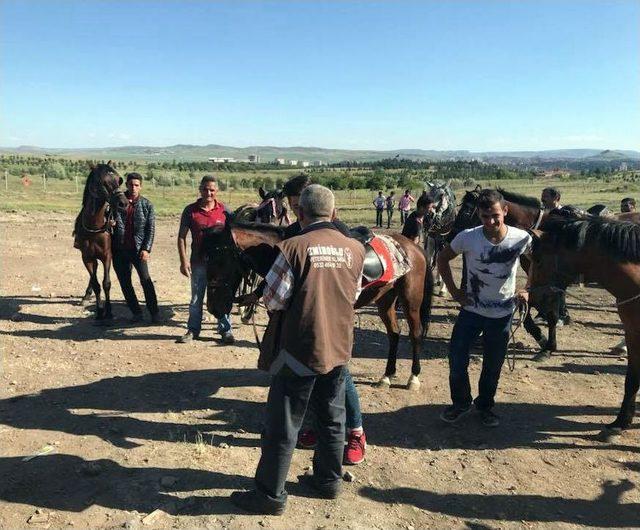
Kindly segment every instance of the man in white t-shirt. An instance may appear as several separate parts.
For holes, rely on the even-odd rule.
[[[510,329],[510,324],[517,299],[528,300],[528,292],[524,290],[516,293],[516,275],[520,256],[529,250],[532,237],[525,231],[505,224],[504,218],[507,213],[507,207],[501,194],[495,190],[482,190],[478,202],[478,213],[483,225],[459,233],[453,240],[438,256],[438,269],[453,298],[462,306],[451,336],[449,354],[450,374],[449,378],[452,403],[440,416],[444,421],[452,423],[471,410],[472,397],[468,373],[469,355],[470,348],[482,332],[483,338],[483,362],[478,394],[474,402],[485,426],[495,427],[499,425],[499,418],[492,411],[501,369],[506,354]],[[449,262],[460,254],[464,255],[467,269],[466,284],[460,288],[455,285]]]

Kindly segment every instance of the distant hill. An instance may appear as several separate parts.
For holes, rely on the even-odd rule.
[[[263,146],[253,146],[243,148],[213,144],[203,146],[179,144],[172,146],[161,147],[145,146],[129,146],[102,148],[75,148],[71,149],[51,148],[43,148],[35,146],[22,146],[15,148],[0,148],[0,154],[16,154],[41,156],[48,155],[61,157],[103,160],[134,160],[155,161],[178,160],[193,161],[206,160],[211,157],[228,157],[245,160],[251,155],[258,155],[263,162],[272,161],[277,158],[302,161],[320,161],[327,163],[346,161],[371,161],[396,157],[427,161],[458,160],[529,160],[533,161],[572,160],[640,160],[640,152],[635,151],[589,149],[574,149],[535,151],[493,152],[473,152],[465,150],[437,151],[439,150],[403,149],[382,151],[374,150],[353,150],[295,146],[291,147]]]

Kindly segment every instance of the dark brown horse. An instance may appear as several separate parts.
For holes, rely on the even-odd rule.
[[[400,335],[396,311],[396,300],[400,300],[409,325],[409,332],[412,348],[412,374],[407,384],[408,389],[419,388],[420,356],[423,337],[427,330],[430,317],[433,286],[433,278],[423,250],[417,245],[400,235],[393,235],[394,239],[406,253],[411,263],[411,270],[401,278],[387,284],[364,289],[356,304],[356,309],[375,302],[379,315],[385,325],[389,342],[388,359],[384,376],[380,381],[380,385],[389,385],[396,372],[397,353]],[[276,244],[283,240],[284,231],[276,226],[235,222],[229,217],[225,229],[209,230],[204,239],[208,262],[209,289],[208,294],[208,310],[216,316],[229,313],[241,280],[252,271],[263,277],[267,274],[277,255]]]
[[[536,199],[498,189],[505,199],[508,209],[505,219],[505,224],[526,230],[535,229],[543,226],[549,216],[543,212],[541,203]],[[544,339],[541,329],[534,321],[532,316],[528,313],[523,323],[524,328],[537,342],[542,351],[535,358],[539,360],[548,357],[550,353],[557,351],[557,323],[559,316],[559,302],[558,297],[554,297],[557,307],[550,303],[545,304],[546,311],[537,308],[546,319],[548,324],[548,340]],[[449,242],[461,231],[482,224],[478,215],[478,198],[482,187],[478,186],[475,190],[466,192],[459,207],[453,227],[449,235]],[[521,256],[521,267],[527,272],[529,264],[527,256]]]
[[[288,210],[284,203],[284,193],[279,189],[267,191],[260,187],[258,191],[262,202],[259,204],[244,204],[234,211],[234,218],[240,221],[249,222],[257,222],[265,224],[289,225]]]
[[[111,237],[109,222],[109,213],[119,206],[126,207],[128,202],[123,192],[119,187],[122,181],[115,169],[109,164],[99,164],[92,168],[85,185],[82,209],[76,220],[74,233],[76,238],[76,244],[82,255],[82,260],[90,276],[88,292],[90,288],[96,296],[96,319],[100,320],[112,318],[112,313],[110,299],[110,271],[112,260]],[[100,284],[97,278],[98,260],[103,263],[103,278],[102,287],[104,291],[104,302],[101,298]]]
[[[586,280],[596,282],[615,296],[617,309],[623,325],[628,352],[628,362],[625,384],[624,398],[616,420],[607,426],[610,431],[616,432],[630,427],[635,411],[635,401],[640,382],[640,224],[600,218],[585,220],[551,220],[546,223],[544,232],[533,231],[534,241],[530,273],[532,300],[547,298],[565,290],[578,274],[584,275]]]

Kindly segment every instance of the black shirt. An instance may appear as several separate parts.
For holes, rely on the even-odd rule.
[[[412,240],[419,236],[421,231],[422,231],[423,225],[422,219],[419,219],[417,212],[413,211],[407,218],[404,223],[402,231],[402,235]]]

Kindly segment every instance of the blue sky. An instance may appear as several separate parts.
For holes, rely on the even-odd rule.
[[[523,1],[305,2],[110,1],[0,1],[0,146],[92,147],[126,145],[218,144],[239,146],[262,145],[389,149],[397,148],[503,150],[592,147],[597,148],[640,149],[640,1]]]

